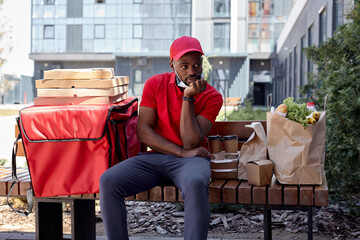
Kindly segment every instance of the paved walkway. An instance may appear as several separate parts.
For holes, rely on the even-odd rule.
[[[35,233],[23,233],[19,232],[15,233],[7,232],[0,232],[0,240],[33,240],[37,239]],[[130,237],[130,240],[183,240],[183,238],[171,237],[172,238],[166,237]],[[107,237],[102,236],[98,236],[97,235],[96,240],[107,240]],[[207,240],[227,240],[227,239],[215,238],[210,238]],[[64,235],[64,239],[70,239],[71,235]],[[245,239],[237,239],[240,240],[247,240]],[[234,239],[228,239],[229,240],[236,240]]]

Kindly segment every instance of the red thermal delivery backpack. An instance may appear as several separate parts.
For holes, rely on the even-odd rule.
[[[69,195],[99,193],[99,178],[105,170],[123,160],[136,155],[140,150],[140,143],[136,135],[138,102],[137,98],[128,98],[121,102],[105,105],[76,105],[54,106],[31,106],[20,110],[20,116],[17,120],[21,135],[18,139],[22,138],[33,189],[35,197],[45,197]],[[16,162],[13,151],[13,182],[16,182]]]

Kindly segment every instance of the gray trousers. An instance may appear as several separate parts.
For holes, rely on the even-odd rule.
[[[147,190],[159,185],[170,184],[172,181],[182,192],[181,196],[184,200],[185,217],[184,236],[184,240],[194,240],[207,239],[208,228],[210,219],[210,214],[208,196],[208,185],[211,173],[209,159],[201,157],[180,158],[175,156],[156,153],[145,153],[123,161],[107,170],[100,178],[100,200],[101,212],[107,234],[109,240],[124,240],[128,239],[126,208],[124,202],[124,198]]]

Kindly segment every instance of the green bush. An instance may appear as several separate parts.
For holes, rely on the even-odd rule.
[[[239,110],[233,111],[228,115],[227,116],[227,120],[266,120],[266,110],[262,109],[253,109],[252,104],[252,100],[248,98],[246,98],[244,102],[244,106],[240,107]]]
[[[7,160],[8,159],[0,159],[0,166],[4,166],[6,164]]]
[[[325,166],[329,187],[332,193],[331,195],[333,199],[347,199],[350,204],[357,204],[352,199],[359,194],[360,186],[360,37],[360,2],[355,2],[354,7],[348,16],[349,22],[339,27],[332,37],[318,47],[314,46],[309,47],[305,50],[306,56],[318,66],[318,72],[309,76],[309,82],[300,90],[303,96],[307,95],[309,99],[315,102],[318,107],[322,109],[324,105],[324,97],[328,93],[327,112],[327,145]]]

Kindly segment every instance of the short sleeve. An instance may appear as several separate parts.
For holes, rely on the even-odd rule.
[[[156,86],[157,80],[155,76],[153,76],[146,81],[144,85],[142,97],[140,104],[140,106],[143,106],[152,108],[156,109],[157,107],[157,103],[156,98],[157,88]]]
[[[214,124],[217,116],[222,106],[223,102],[223,100],[222,95],[216,92],[216,94],[213,94],[215,95],[208,98],[203,109],[200,113],[200,115],[201,115],[210,121],[211,121],[212,124]]]

